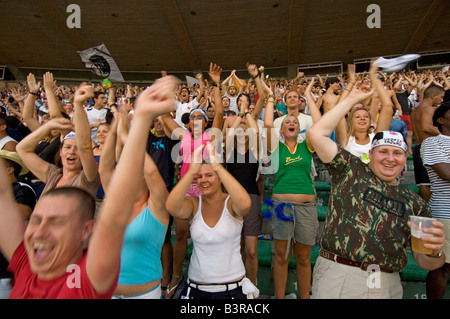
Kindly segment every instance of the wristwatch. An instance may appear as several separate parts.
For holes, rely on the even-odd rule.
[[[438,255],[435,256],[428,254],[425,255],[432,258],[438,258],[442,257],[442,251],[441,250],[438,254]]]

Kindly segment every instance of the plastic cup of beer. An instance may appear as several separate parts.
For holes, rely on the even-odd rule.
[[[412,250],[418,253],[427,254],[432,254],[432,249],[425,248],[423,240],[419,239],[423,236],[430,237],[435,236],[432,234],[422,232],[424,228],[433,228],[432,222],[437,220],[434,218],[423,217],[417,216],[410,216],[411,224],[411,246]]]

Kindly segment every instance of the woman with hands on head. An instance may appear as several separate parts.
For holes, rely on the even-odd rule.
[[[39,96],[41,82],[36,82],[34,74],[30,73],[27,77],[27,81],[29,93],[25,100],[22,114],[23,119],[27,126],[32,132],[38,129],[52,118],[62,118],[62,114],[56,101],[53,90],[55,84],[52,73],[48,72],[43,75],[44,87],[46,91],[48,109],[49,113],[42,116],[40,122],[38,119],[38,115],[34,105]],[[41,139],[37,144],[34,151],[40,158],[52,164],[58,164],[58,155],[61,145],[60,130],[50,130],[48,134]],[[29,173],[28,177],[31,182],[31,184],[37,195],[38,198],[46,185],[36,177],[33,173]]]
[[[363,162],[368,163],[368,155],[373,137],[378,132],[388,130],[392,119],[392,110],[393,104],[377,75],[378,67],[371,65],[370,72],[370,78],[372,86],[379,98],[381,104],[381,108],[375,130],[372,132],[371,122],[372,124],[371,114],[369,110],[363,106],[364,101],[354,105],[346,118],[342,118],[339,123],[336,123],[336,139],[339,145],[361,159]],[[350,88],[354,86],[352,85],[346,88],[341,99],[342,100],[351,92]],[[367,92],[371,88],[366,87],[359,82],[355,84]],[[355,75],[351,75],[350,78],[353,79]]]
[[[189,168],[193,152],[198,145],[205,145],[211,141],[217,149],[218,148],[223,120],[223,108],[219,84],[222,71],[221,67],[215,64],[210,63],[209,75],[212,83],[215,103],[215,115],[211,129],[206,130],[208,119],[206,113],[200,109],[193,109],[190,113],[188,126],[188,130],[181,128],[175,121],[170,114],[166,114],[161,117],[168,132],[169,137],[181,139],[180,153],[182,160],[180,174],[180,178],[183,178]],[[187,241],[189,236],[189,223],[182,219],[177,219],[175,215],[175,229],[176,233],[173,251],[173,272],[171,281],[168,286],[166,296],[169,300],[174,294],[176,289],[182,280],[182,265],[185,258],[188,245]],[[198,196],[202,192],[194,178],[186,192],[186,196]]]
[[[249,211],[251,204],[250,196],[243,187],[222,165],[219,161],[211,143],[204,148],[203,144],[194,151],[189,169],[170,193],[165,206],[174,217],[191,221],[190,230],[193,246],[193,251],[189,267],[187,285],[182,294],[186,298],[192,299],[221,298],[228,299],[232,298],[241,299],[245,298],[245,293],[251,293],[257,297],[259,292],[245,276],[245,270],[240,251],[240,246],[243,218]],[[196,175],[198,184],[202,192],[201,196],[184,196]],[[210,162],[207,163],[203,161],[206,156]],[[225,187],[226,193],[221,187]]]
[[[64,118],[54,118],[30,134],[19,143],[17,147],[17,151],[25,164],[36,177],[46,184],[43,193],[54,188],[64,186],[77,186],[83,188],[95,197],[100,183],[100,178],[98,172],[98,166],[95,160],[91,146],[90,131],[89,125],[83,105],[86,100],[93,96],[93,87],[83,83],[75,93],[74,104],[77,111],[74,116],[73,122]],[[37,145],[44,137],[49,135],[54,130],[60,131],[63,137],[60,150],[62,168],[49,163],[38,156],[34,151]]]

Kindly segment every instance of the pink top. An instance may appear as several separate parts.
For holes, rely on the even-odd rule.
[[[182,165],[180,173],[181,179],[185,175],[189,168],[189,164],[190,164],[192,159],[192,155],[195,149],[196,149],[202,145],[207,145],[211,140],[210,136],[206,132],[202,133],[201,137],[195,140],[192,139],[192,134],[188,130],[185,134],[181,143],[181,147],[180,152],[182,156]],[[208,157],[207,153],[203,153],[203,159]]]

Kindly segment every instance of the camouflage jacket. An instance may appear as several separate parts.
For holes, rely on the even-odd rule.
[[[429,206],[415,193],[401,183],[387,183],[378,178],[372,171],[369,166],[345,150],[341,148],[336,156],[327,166],[332,178],[332,186],[328,210],[320,243],[321,248],[340,256],[352,260],[377,265],[381,268],[400,272],[407,264],[406,248],[410,239],[410,230],[407,224],[410,215],[421,215],[431,217]]]

